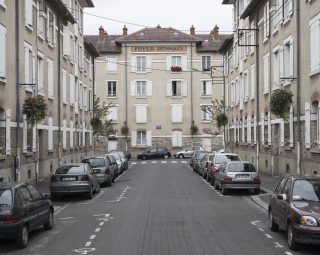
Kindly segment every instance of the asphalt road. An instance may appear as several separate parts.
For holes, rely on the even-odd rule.
[[[91,200],[86,200],[80,196],[64,197],[55,203],[55,224],[53,230],[45,231],[41,228],[31,234],[30,242],[27,248],[23,250],[16,250],[13,241],[0,240],[0,254],[46,255],[57,254],[61,255],[68,254],[149,255],[225,255],[243,254],[264,255],[319,254],[320,247],[303,247],[297,252],[292,252],[287,248],[285,232],[272,233],[268,229],[267,215],[265,211],[251,202],[249,198],[252,194],[244,191],[238,192],[232,192],[226,196],[222,195],[189,168],[186,160],[171,160],[130,161],[130,168],[121,176],[117,180],[111,188],[104,188]]]

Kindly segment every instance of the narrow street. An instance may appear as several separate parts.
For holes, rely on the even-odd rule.
[[[319,247],[303,247],[300,252],[292,252],[287,248],[285,232],[272,233],[268,229],[267,213],[249,200],[251,193],[243,191],[237,192],[230,192],[227,196],[223,196],[189,168],[187,160],[170,160],[130,161],[130,167],[123,175],[119,177],[111,188],[104,188],[89,201],[80,197],[64,197],[55,202],[55,224],[53,230],[45,232],[42,228],[31,234],[31,239],[28,247],[23,250],[17,250],[13,241],[0,240],[1,254],[40,254],[76,254],[145,255],[212,254],[261,254],[269,255],[282,254],[286,255],[295,254],[319,254]]]

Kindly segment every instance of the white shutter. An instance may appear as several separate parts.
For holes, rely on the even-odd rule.
[[[108,120],[117,121],[117,107],[110,107],[109,110],[107,117]]]
[[[168,81],[166,85],[166,95],[168,96],[172,96],[172,82],[170,81]]]
[[[28,127],[27,126],[27,118],[25,114],[23,116],[23,152],[27,152],[27,131]]]
[[[289,56],[289,77],[293,77],[294,69],[294,47],[293,40],[292,38],[290,42],[290,46],[289,51],[290,49]],[[319,43],[318,46],[319,48]]]
[[[136,72],[136,56],[132,56],[131,59],[131,72]]]
[[[187,57],[188,56],[184,55],[182,57],[182,69],[183,71],[187,71]]]
[[[182,90],[183,88],[182,94],[183,96],[187,96],[188,94],[188,85],[187,80],[185,80],[181,82],[182,84]]]
[[[311,146],[310,128],[311,112],[310,104],[307,101],[305,104],[305,146],[306,148],[310,148]]]
[[[33,16],[32,10],[33,12],[33,6],[32,4],[33,0],[25,0],[25,25],[26,25],[30,27],[32,27],[32,22],[33,24],[32,20]]]
[[[131,81],[131,96],[136,96],[136,92],[135,81]]]
[[[51,151],[53,150],[53,119],[54,118],[50,117],[48,119],[48,150]]]
[[[63,52],[64,56],[69,56],[70,54],[70,34],[69,27],[67,26],[63,26]]]
[[[282,45],[279,49],[279,75],[280,79],[284,77],[285,76],[284,73],[284,66],[288,63],[284,63],[284,49]]]
[[[234,129],[234,141],[237,142],[237,131],[236,124],[235,122],[233,127]]]
[[[30,61],[29,56],[30,56],[29,52],[29,48],[25,45],[24,50],[24,55],[25,63],[24,61],[25,75],[25,83],[28,84],[30,83]]]
[[[152,96],[152,81],[147,81],[147,96]]]
[[[36,84],[36,61],[37,63],[36,59],[37,57],[33,51],[32,58],[32,83],[35,84]]]
[[[242,143],[244,144],[246,142],[245,139],[245,124],[246,124],[244,120],[242,122]]]
[[[285,143],[284,132],[284,122],[285,121],[281,120],[280,125],[280,143],[281,147],[283,147]]]
[[[7,109],[6,114],[6,155],[10,155],[11,153],[11,110],[9,109]]]
[[[86,138],[85,140],[86,129],[86,125],[87,124],[83,123],[82,128],[82,145],[85,146],[86,144],[85,145]]]
[[[290,109],[290,113],[289,126],[290,138],[289,143],[290,141],[290,147],[294,147],[294,119],[293,110],[293,106],[291,105]]]
[[[256,78],[255,73],[255,65],[252,65],[251,68],[251,72],[250,76],[251,82],[250,80],[251,90],[251,98],[255,98],[255,82],[256,84],[255,76]]]
[[[70,104],[73,105],[75,101],[75,96],[74,98],[75,92],[74,93],[75,88],[75,79],[73,75],[71,74],[69,74],[70,86]]]
[[[287,3],[284,4],[288,4],[288,8],[287,6],[288,10],[288,16],[291,16],[293,13],[293,5],[292,0],[287,0]]]
[[[73,129],[73,121],[70,121],[70,130],[69,134],[70,138],[69,136],[70,146],[70,148],[73,148],[74,143],[73,134],[74,130]]]
[[[181,123],[182,121],[182,105],[172,105],[172,122],[175,123]]]
[[[320,147],[320,104],[318,104],[318,108],[317,119],[317,138],[319,149]]]
[[[206,81],[206,91],[207,95],[212,95],[212,86],[213,86],[211,81]],[[226,95],[228,94],[227,92]]]
[[[177,136],[177,131],[173,131],[172,134],[172,147],[177,147],[178,146],[177,143],[178,145],[177,139],[178,141]]]
[[[62,91],[63,103],[66,103],[67,101],[67,74],[66,70],[63,69],[62,72]]]
[[[37,147],[36,142],[37,130],[36,126],[37,125],[33,126],[32,131],[32,151],[35,152],[36,152]]]
[[[63,134],[62,132],[63,140],[62,138],[63,142],[63,149],[66,149],[67,145],[66,147],[67,141],[67,136],[66,132],[67,132],[66,128],[67,130],[66,126],[67,122],[66,120],[63,120],[63,129],[62,127]]]
[[[56,22],[56,17],[53,13],[52,16],[53,14],[53,20],[52,24],[53,30],[53,44],[55,47],[57,39]]]
[[[251,123],[251,119],[250,115],[247,119],[247,143],[251,143],[251,127],[252,127]]]
[[[268,115],[268,145],[271,145],[271,114],[269,110]]]
[[[147,72],[152,72],[152,61],[151,56],[147,56],[146,59],[146,64]]]
[[[136,147],[137,133],[136,131],[131,131],[131,145],[132,147]]]
[[[136,123],[146,123],[147,121],[147,105],[136,105]]]
[[[166,56],[166,69],[167,71],[171,71],[172,61],[172,57],[170,56]]]
[[[49,13],[49,9],[47,6],[46,15],[47,18],[46,23],[46,37],[48,43],[50,39],[50,31],[49,27],[50,28]]]
[[[265,128],[264,130],[265,124],[265,119],[264,121],[265,114],[263,113],[261,113],[261,141],[262,145],[263,145],[265,141],[264,140],[264,134]]]
[[[148,147],[152,146],[152,136],[151,131],[147,131],[146,134],[147,145]]]
[[[6,28],[0,24],[0,78],[5,78],[6,76]]]
[[[256,116],[254,116],[254,133],[253,140],[254,144],[256,144],[257,136],[257,123]]]
[[[111,57],[107,57],[107,71],[112,72],[117,72],[117,60],[118,62],[117,56],[109,56]]]
[[[48,97],[52,97],[54,96],[53,85],[53,62],[52,60],[48,58],[47,60],[48,66]]]

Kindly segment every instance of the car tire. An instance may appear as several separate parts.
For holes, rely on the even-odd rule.
[[[112,180],[114,179],[110,180],[107,182],[107,186],[110,187],[111,187],[113,182],[115,182]]]
[[[216,180],[214,180],[214,186],[215,190],[219,190],[219,185],[218,185]]]
[[[22,249],[27,247],[29,239],[29,230],[27,225],[25,223],[18,231],[18,235],[16,239],[16,244],[17,248]]]
[[[50,212],[48,216],[47,222],[45,223],[44,224],[44,229],[47,230],[51,230],[53,227],[53,212],[51,209]]]
[[[260,194],[260,189],[258,188],[259,189],[254,189],[254,194],[256,195]]]
[[[269,225],[269,229],[274,232],[279,230],[279,226],[274,220],[272,211],[270,208],[268,215]]]
[[[290,221],[287,228],[287,237],[288,247],[292,250],[296,250],[298,247],[298,245],[296,241],[295,240],[295,235],[293,227],[293,225]]]
[[[184,155],[183,154],[179,154],[178,158],[181,159],[185,158],[184,157]]]
[[[93,189],[91,186],[90,189],[88,193],[87,194],[88,199],[92,199],[93,197]]]
[[[168,159],[169,157],[169,155],[164,155],[164,159]]]
[[[99,193],[101,188],[100,184],[98,183],[95,190],[95,193]]]
[[[225,188],[225,184],[222,184],[221,187],[221,191],[222,195],[226,195],[227,193],[227,189]]]
[[[142,160],[146,160],[148,158],[146,156],[142,156],[141,158]]]

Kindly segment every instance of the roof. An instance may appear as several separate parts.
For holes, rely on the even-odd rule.
[[[63,2],[62,0],[49,0],[49,3],[50,1],[52,5],[56,7],[58,12],[59,12],[59,15],[65,19],[65,20],[70,22],[74,24],[76,22],[73,16],[69,10]]]
[[[131,34],[122,37],[117,39],[116,41],[121,43],[132,42],[138,43],[143,42],[197,42],[201,42],[201,39],[195,36],[187,34],[175,29],[170,27],[168,28],[162,28],[158,26],[154,28],[145,28]]]
[[[250,15],[255,11],[257,11],[257,8],[256,7],[260,4],[264,3],[266,1],[256,0],[251,0],[249,4],[247,5],[243,11],[240,16],[241,19],[244,19]]]
[[[90,41],[86,38],[84,38],[84,45],[87,51],[89,51],[92,56],[97,57],[99,56],[99,52],[98,51],[92,42]]]
[[[219,48],[219,52],[223,52],[222,53],[226,52],[229,48],[230,46],[231,48],[234,39],[234,35],[232,34],[228,36],[221,45],[220,50]]]
[[[121,53],[121,45],[117,43],[116,44],[116,39],[121,37],[121,35],[107,35],[107,34],[102,36],[96,35],[86,35],[85,38],[86,38],[88,42],[92,43],[99,53]]]
[[[211,52],[213,51],[218,52],[220,49],[222,44],[224,43],[225,39],[229,37],[231,35],[227,34],[219,34],[217,39],[214,38],[213,34],[204,34],[200,35],[195,35],[200,38],[201,38],[201,43],[197,45],[197,51],[200,52]]]

